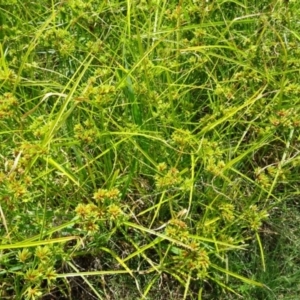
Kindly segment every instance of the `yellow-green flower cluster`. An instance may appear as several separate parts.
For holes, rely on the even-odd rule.
[[[194,270],[198,279],[204,279],[207,275],[207,271],[210,264],[210,260],[208,254],[199,243],[194,241],[194,240],[189,234],[189,230],[187,224],[183,220],[179,219],[171,219],[168,224],[165,230],[165,234],[173,239],[178,240],[186,244],[185,248],[176,252],[177,255],[173,260],[177,265],[180,269],[185,269],[189,272]]]
[[[298,128],[300,125],[299,112],[293,108],[291,109],[282,109],[271,115],[269,119],[270,123],[275,127],[292,128]]]
[[[258,231],[262,225],[263,220],[267,219],[269,215],[266,210],[259,210],[259,208],[255,205],[251,205],[247,211],[246,210],[244,219],[249,223],[250,227],[253,231]]]
[[[87,120],[82,124],[76,124],[74,127],[75,138],[79,140],[81,142],[85,144],[92,144],[94,141],[95,143],[95,139],[98,135],[98,132],[93,123],[88,120]]]
[[[184,151],[192,150],[196,149],[198,143],[197,143],[192,134],[189,130],[184,130],[178,129],[174,131],[172,135],[172,140],[175,145],[179,147],[180,150],[186,150]]]
[[[109,200],[111,202],[115,202],[119,200],[120,196],[120,192],[117,188],[113,188],[108,190],[106,189],[98,189],[98,191],[94,193],[94,195],[93,199],[100,203],[104,203],[106,201],[104,200]]]
[[[229,222],[233,221],[234,217],[234,205],[228,203],[224,203],[220,205],[221,214],[222,216],[225,221]]]
[[[43,116],[38,116],[40,117],[35,118],[32,123],[29,127],[30,130],[32,130],[34,136],[38,138],[42,138],[44,135],[48,133],[50,129],[53,125],[54,121],[53,120],[51,121],[48,120],[46,123],[45,119],[47,119]]]
[[[180,185],[183,179],[182,179],[179,171],[174,167],[173,167],[168,170],[166,170],[167,167],[165,163],[162,163],[158,165],[157,169],[160,173],[164,173],[161,175],[155,175],[156,185],[159,189],[170,188]]]
[[[183,241],[183,242],[187,241],[189,232],[188,233],[188,228],[187,224],[183,221],[179,219],[173,219],[169,221],[168,225],[165,230],[166,235],[167,235],[177,240]]]
[[[73,35],[72,37],[72,33],[67,30],[61,28],[55,29],[57,28],[52,28],[54,29],[47,30],[44,35],[41,39],[42,40],[45,47],[52,47],[56,50],[63,56],[68,56],[72,54],[75,50],[75,41]]]
[[[225,166],[225,162],[223,160],[215,161],[214,157],[213,159],[212,157],[211,160],[210,158],[206,167],[207,170],[216,176],[217,176],[222,173],[223,169]]]
[[[17,260],[21,263],[21,271],[19,274],[23,279],[23,283],[26,288],[24,292],[25,299],[37,299],[41,296],[42,292],[42,288],[46,287],[50,290],[54,287],[57,276],[56,271],[54,267],[56,262],[55,256],[59,254],[60,250],[54,247],[45,245],[46,246],[38,246],[33,250],[26,248],[19,251],[16,255]]]
[[[14,108],[19,105],[18,101],[15,96],[11,93],[5,93],[2,95],[0,95],[0,119],[9,118],[13,116],[14,112]]]
[[[278,169],[278,167],[274,165],[271,165],[263,169],[261,168],[256,168],[255,171],[255,176],[256,180],[259,184],[265,188],[268,188],[272,183],[275,177],[277,176],[277,180],[278,179],[283,181],[286,180],[286,172],[288,175],[289,171],[288,170]]]
[[[181,255],[183,264],[188,268],[188,270],[196,271],[197,273],[197,277],[201,279],[205,278],[207,274],[207,271],[210,265],[210,260],[208,254],[205,249],[202,248],[199,243],[193,241],[188,244],[188,245],[190,249],[182,251]]]
[[[120,198],[120,191],[116,188],[108,189],[98,189],[94,194],[93,199],[96,201],[97,205],[93,203],[85,204],[81,203],[76,206],[75,211],[84,230],[86,231],[88,235],[93,235],[99,231],[99,227],[103,222],[108,221],[114,221],[119,220],[125,216],[124,212],[123,212],[119,202]]]
[[[88,235],[92,235],[98,232],[99,230],[99,224],[98,226],[99,221],[103,221],[104,220],[105,212],[94,204],[85,204],[79,203],[75,209],[75,211],[78,217],[79,217],[80,223],[85,231],[86,231]]]
[[[108,190],[106,189],[98,189],[98,191],[94,193],[94,197],[93,197],[97,203],[99,203],[100,207],[104,208],[106,213],[106,217],[110,220],[116,220],[124,216],[124,214],[120,206],[120,198],[121,194],[118,188],[113,188]]]

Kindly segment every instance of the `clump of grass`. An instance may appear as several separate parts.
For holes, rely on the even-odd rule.
[[[272,226],[284,217],[275,211],[288,211],[296,205],[289,199],[297,196],[298,183],[294,176],[299,170],[299,115],[298,56],[299,42],[297,14],[300,8],[296,1],[261,1],[257,4],[246,1],[110,1],[40,1],[35,7],[23,0],[1,6],[0,16],[3,21],[0,52],[1,93],[0,98],[0,171],[1,260],[1,298],[35,299],[59,294],[63,297],[95,297],[99,299],[121,299],[136,297],[143,299],[157,299],[156,293],[159,289],[162,299],[219,299],[237,297],[268,297],[285,295],[290,289],[286,275],[272,264],[273,257],[282,257],[285,231]],[[265,239],[266,228],[272,228],[279,238]],[[276,288],[271,273],[277,273],[282,288]],[[77,289],[78,281],[85,291]]]

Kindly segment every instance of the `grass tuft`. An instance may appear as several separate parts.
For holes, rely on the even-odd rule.
[[[187,0],[173,1],[157,0],[153,1],[43,0],[36,3],[15,0],[0,3],[0,222],[0,299],[186,299],[296,299],[299,292],[298,233],[299,221],[298,194],[300,123],[299,51],[300,42],[298,18],[300,7],[296,1],[235,1],[223,0],[213,1]]]

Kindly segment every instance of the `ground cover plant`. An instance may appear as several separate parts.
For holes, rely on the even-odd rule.
[[[85,0],[39,1],[0,1],[0,225],[0,299],[294,299],[299,293],[299,198],[300,88],[299,83],[300,5],[296,1],[164,0],[116,1]]]

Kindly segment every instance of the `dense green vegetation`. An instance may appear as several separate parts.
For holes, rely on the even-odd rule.
[[[296,299],[300,292],[299,237],[300,109],[300,42],[299,1],[199,0],[109,0],[37,0],[0,1],[0,240],[0,299],[239,299]]]

